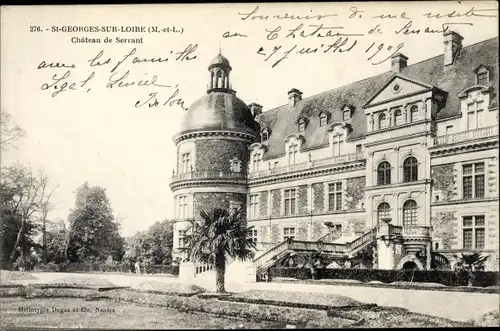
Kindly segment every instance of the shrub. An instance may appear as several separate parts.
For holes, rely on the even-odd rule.
[[[432,270],[413,271],[411,270],[391,270],[369,269],[323,269],[318,274],[324,279],[347,279],[356,280],[364,282],[372,282],[376,281],[385,283],[404,282],[439,283],[448,286],[466,286],[468,278],[456,273],[452,271]],[[303,268],[271,268],[271,275],[274,277],[281,277],[301,279],[311,279],[311,274],[309,269]],[[499,284],[499,276],[497,272],[490,272],[478,271],[474,273],[474,279],[473,286],[484,287],[495,286]]]

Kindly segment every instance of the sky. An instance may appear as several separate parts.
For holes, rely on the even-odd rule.
[[[122,220],[122,233],[128,236],[166,218],[173,219],[173,197],[169,185],[176,160],[172,136],[179,131],[185,110],[176,103],[162,104],[177,92],[171,100],[181,98],[185,108],[205,94],[208,81],[208,65],[221,49],[232,65],[231,80],[238,97],[247,103],[258,102],[265,111],[286,103],[288,90],[296,88],[302,91],[304,98],[339,86],[390,70],[390,56],[398,51],[407,56],[409,65],[443,53],[443,22],[463,36],[465,46],[498,36],[497,2],[449,2],[419,3],[346,3],[167,5],[2,7],[1,20],[1,105],[28,134],[15,148],[1,154],[1,166],[15,162],[43,169],[57,188],[52,197],[53,208],[48,218],[65,221],[74,204],[76,188],[86,182],[106,188],[115,215]],[[147,105],[151,93],[155,93],[160,104],[154,108]],[[142,43],[118,43],[116,37],[124,39],[142,38]],[[101,43],[71,42],[80,39],[99,38]],[[92,32],[91,27],[101,28],[108,27],[106,31]],[[128,72],[120,88],[117,80]],[[426,26],[437,33],[425,33]],[[114,42],[105,43],[106,36]],[[278,62],[291,49],[286,58]]]

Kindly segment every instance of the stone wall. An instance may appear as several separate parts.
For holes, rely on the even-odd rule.
[[[347,223],[347,227],[346,231],[349,233],[361,233],[365,232],[365,220],[363,219],[358,219],[354,220],[348,220]]]
[[[323,212],[324,210],[324,202],[325,196],[323,183],[317,183],[313,184],[313,212]]]
[[[433,178],[433,183],[432,187],[433,191],[441,191],[441,197],[440,201],[450,201],[454,199],[455,193],[455,169],[454,164],[444,164],[431,167],[431,178]]]
[[[365,191],[366,181],[366,177],[357,177],[355,178],[348,178],[346,181],[346,188],[345,195],[346,197],[345,202],[348,210],[354,210],[361,209],[361,203],[364,202]]]
[[[308,186],[306,185],[302,185],[298,187],[298,210],[299,214],[307,214],[308,212]]]
[[[201,192],[199,193],[194,193],[194,217],[199,219],[200,211],[202,210],[209,211],[214,208],[222,208],[229,209],[230,205],[229,201],[233,201],[241,203],[242,213],[245,218],[246,204],[246,195],[238,193],[206,192]]]
[[[196,162],[195,167],[195,171],[208,171],[212,170],[225,171],[230,172],[230,160],[236,157],[241,161],[241,171],[245,173],[249,158],[248,143],[242,141],[222,139],[204,139],[195,141]]]
[[[278,243],[282,241],[280,227],[276,224],[272,224],[271,227],[271,242]]]
[[[308,238],[308,222],[299,222],[298,226],[296,239],[299,240],[307,240]]]
[[[441,241],[440,249],[451,249],[455,248],[458,244],[457,239],[457,234],[459,230],[459,220],[455,216],[455,212],[438,212],[431,220],[433,227],[432,237]]]
[[[257,236],[258,234],[258,241],[261,242],[268,242],[269,240],[269,226],[267,225],[261,225],[260,227],[259,225]]]
[[[263,191],[259,193],[259,217],[262,218],[267,217],[268,215],[268,191]]]
[[[279,190],[271,190],[272,200],[271,216],[280,216],[281,212],[281,191]]]

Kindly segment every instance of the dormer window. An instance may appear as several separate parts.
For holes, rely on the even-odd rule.
[[[267,141],[269,138],[269,133],[267,129],[264,129],[261,133],[261,141]]]
[[[489,82],[489,73],[488,69],[483,66],[480,66],[476,71],[476,84],[479,85],[487,85]]]
[[[321,113],[320,116],[320,127],[326,126],[327,124],[327,115],[325,113]]]
[[[347,105],[346,105],[343,110],[343,118],[342,116],[343,121],[347,121],[351,119],[352,113],[353,111],[351,107]]]
[[[300,119],[298,123],[298,132],[300,133],[305,131],[306,127],[306,123],[305,119]]]

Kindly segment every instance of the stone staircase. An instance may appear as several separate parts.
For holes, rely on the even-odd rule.
[[[377,232],[377,227],[369,230],[357,238],[349,242],[342,243],[328,242],[323,241],[324,239],[328,239],[332,236],[331,232],[315,241],[303,241],[288,239],[277,245],[255,259],[254,260],[254,264],[256,268],[256,273],[258,277],[264,274],[267,269],[271,267],[284,256],[290,252],[313,252],[320,251],[324,254],[340,258],[346,258],[351,259],[359,252],[376,240]]]

